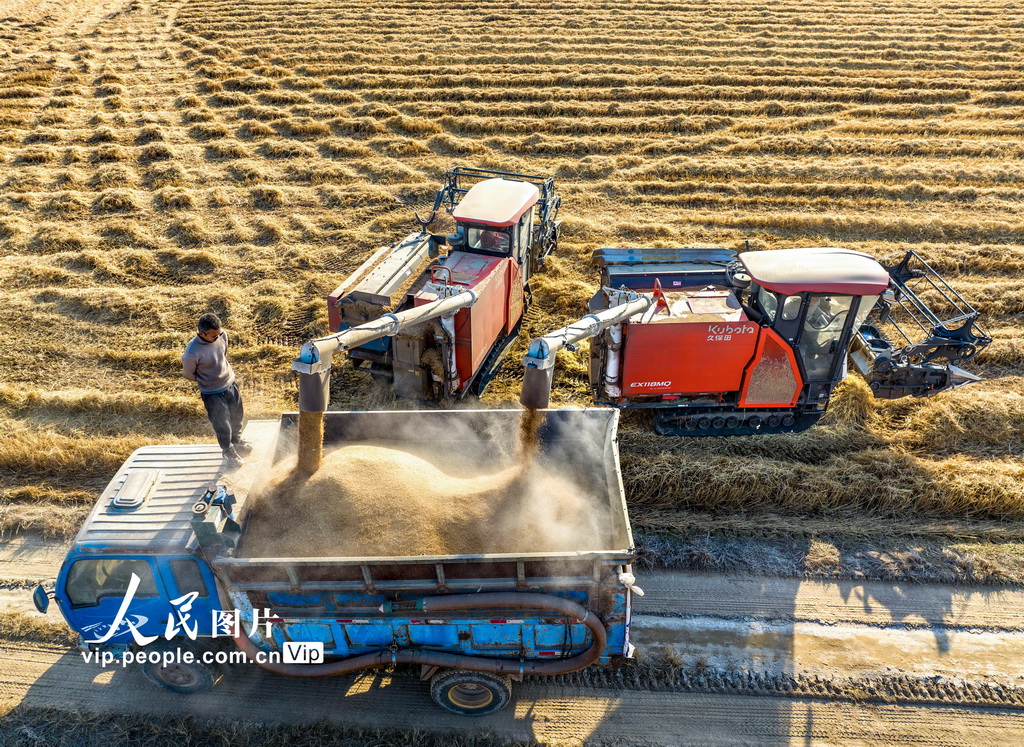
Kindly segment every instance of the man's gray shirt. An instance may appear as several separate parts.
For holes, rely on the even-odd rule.
[[[197,335],[188,344],[182,357],[182,373],[185,379],[197,382],[201,393],[212,393],[224,390],[231,386],[235,380],[234,374],[226,356],[228,341],[226,331],[222,330],[220,335],[212,342],[208,343]]]

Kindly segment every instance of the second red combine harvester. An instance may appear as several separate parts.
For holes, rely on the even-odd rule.
[[[534,340],[526,356],[522,405],[534,408],[548,408],[556,351],[591,337],[589,379],[597,404],[652,410],[656,431],[668,435],[743,435],[800,431],[812,426],[826,411],[833,390],[846,375],[849,360],[866,379],[876,397],[927,396],[980,379],[958,367],[991,341],[977,323],[978,313],[912,250],[893,265],[885,265],[866,254],[834,247],[740,252],[722,249],[604,249],[595,253],[603,288],[590,300],[590,313],[578,322]]]

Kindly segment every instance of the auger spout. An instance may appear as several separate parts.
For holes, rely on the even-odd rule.
[[[524,407],[532,409],[544,409],[549,407],[551,387],[556,354],[560,350],[599,333],[649,309],[654,302],[652,297],[632,292],[625,292],[626,301],[608,309],[586,315],[578,321],[532,341],[524,358],[524,379],[520,400]]]
[[[472,306],[477,300],[477,293],[467,289],[453,295],[399,312],[386,314],[378,319],[331,335],[304,343],[297,358],[293,361],[292,369],[299,373],[299,443],[298,466],[300,471],[311,474],[319,468],[322,457],[323,431],[323,413],[328,409],[330,374],[334,355],[385,336],[394,336],[404,329],[436,318],[452,315],[461,309]]]

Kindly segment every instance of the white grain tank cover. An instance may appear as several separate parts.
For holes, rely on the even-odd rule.
[[[836,248],[803,248],[740,253],[738,258],[754,281],[764,288],[782,294],[789,295],[800,292],[825,293],[862,296],[879,294],[887,288],[890,278],[886,270],[872,256],[859,252]]]

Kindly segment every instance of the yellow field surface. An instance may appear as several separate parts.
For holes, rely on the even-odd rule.
[[[290,362],[303,339],[326,331],[325,296],[374,249],[409,234],[415,209],[424,214],[446,169],[459,164],[554,175],[563,199],[563,240],[536,286],[525,335],[534,336],[580,316],[598,281],[588,257],[598,247],[710,246],[766,248],[836,245],[884,256],[913,247],[979,308],[994,342],[973,366],[987,381],[928,400],[875,403],[861,381],[845,382],[826,425],[790,436],[691,440],[656,437],[641,417],[624,417],[621,446],[624,477],[635,526],[677,533],[916,535],[1013,539],[1024,536],[1024,213],[1024,2],[862,2],[491,2],[196,0],[0,0],[0,489],[0,527],[68,533],[130,450],[147,443],[212,440],[198,397],[179,375],[178,360],[199,313],[217,311],[232,334],[232,356],[251,414],[270,416],[296,402]],[[362,375],[339,365],[333,407],[402,407]],[[587,403],[583,350],[561,360],[554,401]],[[521,342],[483,400],[486,406],[512,405],[518,393]]]

